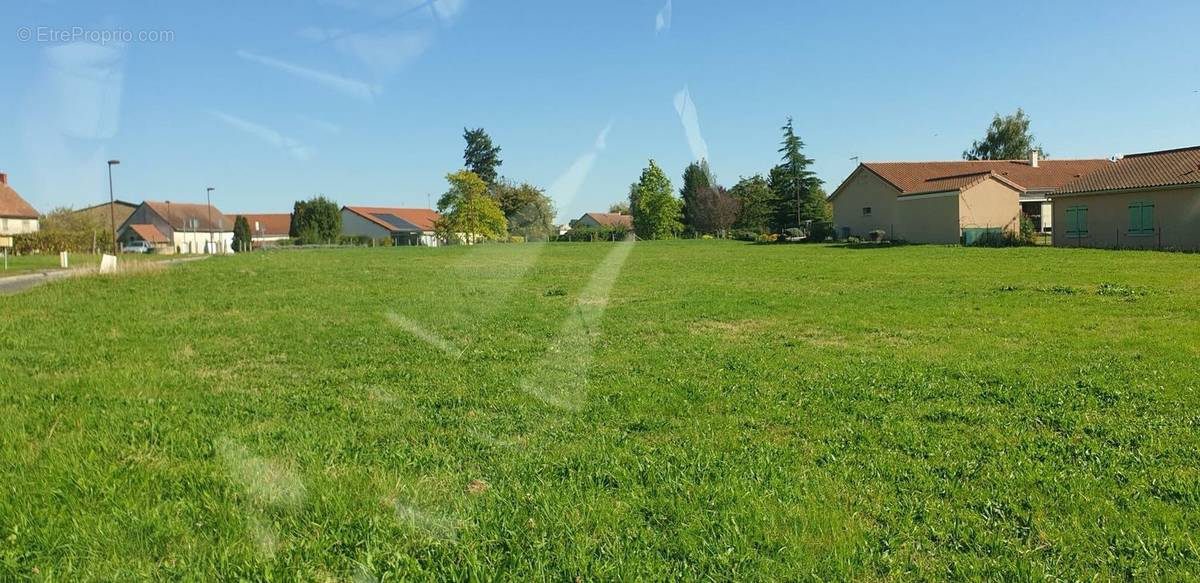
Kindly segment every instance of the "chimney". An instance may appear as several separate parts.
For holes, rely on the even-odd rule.
[[[0,185],[7,185],[8,183],[8,176],[6,173],[0,172]]]
[[[1039,168],[1040,155],[1040,151],[1035,148],[1029,151],[1029,160],[1031,167],[1035,168]]]

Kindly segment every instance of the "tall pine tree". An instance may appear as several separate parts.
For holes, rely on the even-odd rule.
[[[490,137],[483,128],[471,129],[464,128],[463,138],[466,142],[466,147],[464,151],[464,162],[466,168],[481,178],[489,187],[495,184],[498,177],[498,169],[503,163],[499,156],[501,148],[494,145]]]
[[[829,220],[828,206],[820,188],[823,183],[809,168],[814,161],[803,154],[804,143],[794,130],[793,119],[789,117],[785,126],[782,127],[783,137],[778,151],[781,155],[781,163],[772,169],[769,177],[770,185],[780,202],[775,214],[773,228],[778,230],[810,220]]]

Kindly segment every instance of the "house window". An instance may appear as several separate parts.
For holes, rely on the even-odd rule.
[[[0,220],[0,231],[2,231],[7,232],[9,228],[9,219],[5,218],[5,219]]]
[[[866,217],[871,216],[872,212],[872,207],[863,207],[862,210],[862,216]]]
[[[1066,233],[1068,237],[1081,237],[1088,235],[1087,216],[1087,206],[1073,206],[1066,209]]]
[[[1154,203],[1151,201],[1136,201],[1128,205],[1129,215],[1129,224],[1128,235],[1152,235],[1154,232]]]

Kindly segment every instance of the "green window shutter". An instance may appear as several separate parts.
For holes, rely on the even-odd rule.
[[[1087,207],[1083,206],[1068,207],[1066,212],[1067,226],[1067,234],[1070,236],[1080,236],[1087,235],[1088,231],[1087,224]]]
[[[1154,203],[1147,201],[1137,201],[1129,204],[1129,234],[1141,235],[1154,234]]]

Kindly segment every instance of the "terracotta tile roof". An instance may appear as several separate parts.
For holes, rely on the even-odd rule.
[[[1111,162],[1063,186],[1055,195],[1067,195],[1116,190],[1148,188],[1192,184],[1200,184],[1200,146],[1194,147],[1129,155]]]
[[[148,224],[132,224],[127,227],[131,229],[143,240],[150,243],[168,243],[169,239],[159,229],[152,225]]]
[[[601,226],[617,228],[633,228],[632,216],[616,213],[607,213],[591,212],[585,214],[583,218],[590,217]]]
[[[343,208],[359,215],[393,232],[434,232],[434,222],[442,216],[432,209],[397,208],[379,207],[355,207],[347,206]]]
[[[992,173],[1011,182],[1023,190],[1054,190],[1075,179],[1108,163],[1105,159],[1084,160],[1040,160],[1037,168],[1033,167],[1028,160],[942,161],[916,162],[869,162],[861,164],[900,190],[902,194],[929,192],[939,184],[951,183],[956,178],[987,173]]]
[[[256,214],[242,214],[247,220],[253,236],[265,236],[269,237],[280,236],[285,237],[289,234],[291,222],[291,213],[258,213]],[[234,215],[233,217],[234,221],[238,215]]]
[[[232,232],[233,224],[226,215],[216,208],[205,204],[179,203],[174,202],[170,203],[154,201],[145,201],[144,204],[167,221],[174,230],[183,231],[216,232]]]
[[[14,190],[7,184],[7,175],[3,175],[4,177],[0,184],[0,217],[28,219],[35,219],[39,217],[39,213]]]

